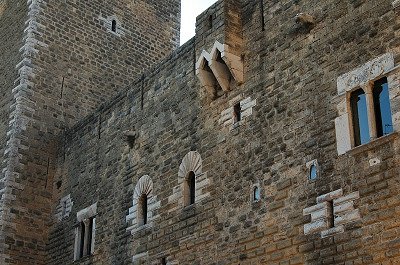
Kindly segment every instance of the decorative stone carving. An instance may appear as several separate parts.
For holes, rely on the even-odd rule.
[[[385,76],[387,77],[389,86],[389,97],[391,102],[394,102],[394,98],[399,94],[399,86],[397,82],[393,82],[393,76],[397,75],[398,67],[395,67],[394,62],[394,55],[391,53],[387,53],[372,60],[353,70],[338,77],[337,82],[337,87],[338,95],[334,100],[337,104],[338,116],[335,120],[335,125],[338,155],[341,155],[352,149],[354,143],[352,143],[352,133],[351,116],[347,95],[356,89],[361,88],[365,91],[371,88],[371,83],[378,78]],[[399,112],[398,109],[394,108],[395,104],[393,104],[392,106],[393,127],[395,132],[398,129],[400,124],[396,118]],[[375,124],[374,115],[368,115],[368,120],[369,124]],[[371,134],[371,138],[376,137],[376,131],[374,135],[374,130],[370,129]],[[367,106],[371,109],[371,105]]]
[[[216,91],[216,81],[222,89],[222,90],[226,92],[230,90],[230,82],[234,79],[239,85],[243,83],[244,75],[243,63],[241,57],[231,53],[228,45],[220,43],[216,41],[211,51],[211,54],[203,50],[196,64],[196,73],[202,85],[208,93],[215,97]]]
[[[191,151],[184,157],[180,165],[178,175],[181,178],[185,178],[190,171],[194,172],[196,176],[201,174],[202,172],[202,161],[201,157],[199,153],[195,151]]]
[[[143,229],[148,229],[152,227],[152,223],[155,219],[159,217],[157,211],[160,207],[160,203],[157,198],[154,194],[153,189],[153,180],[147,175],[143,175],[138,181],[135,187],[133,198],[133,206],[129,209],[129,213],[126,217],[126,221],[132,225],[126,229],[133,234]],[[148,208],[147,217],[147,224],[141,226],[139,220],[140,215],[138,211],[140,197],[144,194],[147,195],[147,210]]]
[[[178,176],[178,185],[173,188],[173,193],[168,199],[168,204],[175,205],[168,211],[170,212],[175,211],[181,208],[185,205],[184,194],[184,186],[186,179],[191,171],[195,174],[195,183],[196,181],[195,190],[195,197],[196,203],[211,195],[210,194],[207,187],[210,185],[210,181],[207,177],[207,174],[202,171],[202,159],[199,153],[195,151],[191,151],[183,158],[181,163],[179,167]]]
[[[370,81],[388,72],[394,68],[394,57],[392,53],[387,53],[375,59],[370,61],[359,67],[347,73],[340,76],[337,81],[337,85],[338,95],[344,94],[344,93],[352,90],[357,87],[361,87]]]

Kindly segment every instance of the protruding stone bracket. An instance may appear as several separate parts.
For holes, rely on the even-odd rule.
[[[131,149],[133,148],[136,137],[136,131],[134,130],[127,130],[123,132],[123,136],[124,140],[128,145]]]
[[[299,24],[301,24],[305,26],[311,26],[315,24],[315,20],[314,17],[308,14],[304,13],[300,13],[295,16],[295,22]]]
[[[342,188],[320,196],[316,199],[317,204],[313,206],[303,209],[303,215],[311,215],[311,222],[304,225],[304,234],[307,235],[320,232],[322,238],[345,232],[344,231],[344,225],[358,220],[361,218],[359,210],[354,208],[354,201],[360,198],[359,192],[354,192],[344,196]]]
[[[243,62],[240,56],[236,55],[230,51],[229,46],[225,44],[222,44],[216,41],[211,51],[211,54],[203,50],[196,64],[196,74],[205,89],[213,96],[215,96],[216,83],[217,81],[224,92],[228,92],[231,88],[231,81],[234,80],[240,85],[244,82],[244,71]]]

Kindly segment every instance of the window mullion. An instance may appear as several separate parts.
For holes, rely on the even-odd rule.
[[[368,125],[370,133],[370,140],[373,140],[377,138],[377,131],[375,119],[375,111],[374,104],[373,95],[372,91],[373,85],[369,83],[369,84],[364,87],[363,89],[366,95],[367,112],[368,120]]]

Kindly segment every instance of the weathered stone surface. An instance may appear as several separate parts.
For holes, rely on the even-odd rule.
[[[363,263],[396,264],[400,260],[398,251],[400,190],[399,178],[400,78],[398,63],[400,38],[397,33],[400,22],[391,1],[316,1],[277,1],[231,0],[219,1],[198,17],[195,38],[165,57],[178,42],[179,1],[18,1],[0,2],[0,53],[2,104],[0,142],[4,151],[0,211],[0,264],[160,264],[164,257],[168,264],[358,264]],[[352,149],[346,92],[338,96],[338,80],[353,80],[343,76],[356,69],[363,79],[350,85],[359,85],[384,73],[388,78],[395,133],[378,139],[368,144]],[[229,89],[210,98],[196,77],[196,62],[203,50],[210,52],[216,41],[229,47],[235,70],[239,74],[238,60],[243,63],[243,82],[229,82]],[[74,262],[75,230],[78,212],[96,203],[97,207],[93,255]],[[153,194],[158,198],[149,205],[151,225],[133,228],[137,203],[133,200],[136,185],[143,175],[151,176]],[[194,205],[184,206],[182,182],[190,170],[196,171],[196,199]],[[70,215],[59,221],[55,218],[60,200],[69,195],[74,203]],[[292,19],[300,12],[312,15],[315,21],[312,28],[299,25]],[[318,160],[318,179],[309,182],[306,162]],[[232,126],[233,106],[239,102],[245,119]],[[251,201],[255,185],[260,185],[261,200]],[[114,34],[109,28],[114,18],[120,26]],[[386,66],[377,71],[370,62],[379,62]],[[183,159],[193,152],[202,159]],[[124,135],[135,137],[128,144]],[[371,163],[376,157],[380,163]]]

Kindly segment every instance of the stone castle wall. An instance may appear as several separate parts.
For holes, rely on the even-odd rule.
[[[2,171],[1,206],[2,211],[0,227],[7,251],[0,261],[1,264],[47,264],[45,246],[48,239],[48,228],[52,218],[51,203],[57,149],[63,147],[59,137],[63,132],[111,98],[136,78],[147,68],[159,61],[178,46],[179,36],[180,2],[176,0],[159,2],[150,0],[136,1],[63,1],[29,0],[24,2],[18,1],[1,1],[1,8],[6,7],[5,15],[1,17],[1,45],[10,51],[1,56],[7,60],[0,63],[5,69],[6,86],[1,88],[3,106],[1,132],[2,149],[4,154]],[[112,27],[114,19],[116,22],[115,33]]]
[[[72,264],[74,257],[74,229],[79,211],[97,202],[96,229],[94,255],[78,260],[77,264],[160,264],[163,257],[170,264],[397,264],[400,259],[398,250],[399,224],[397,220],[399,209],[399,140],[396,132],[338,156],[335,123],[339,115],[337,81],[340,76],[388,52],[396,67],[399,61],[398,11],[389,0],[371,1],[246,1],[220,1],[198,17],[196,36],[123,92],[65,133],[64,149],[59,152],[54,183],[60,183],[53,190],[54,205],[58,205],[66,196],[74,202],[69,214],[60,220],[56,208],[48,246],[51,264]],[[231,91],[211,97],[196,76],[196,63],[203,51],[210,52],[216,40],[230,45],[233,53],[240,56],[244,65],[244,84],[230,83]],[[149,224],[140,228],[134,219],[138,215],[134,193],[136,185],[143,176],[150,177],[152,184]],[[196,174],[196,204],[184,208],[182,180],[191,168]],[[394,119],[399,114],[399,85],[397,67],[384,74],[388,75]],[[241,106],[243,120],[233,125],[232,109],[238,102]],[[311,15],[315,21],[313,25],[297,23],[295,17],[300,13]],[[318,165],[318,178],[314,181],[307,179],[310,164]],[[253,202],[252,195],[254,187],[261,188],[261,198]]]
[[[18,5],[5,1],[0,4],[0,24],[4,25],[0,33],[0,39],[5,40],[0,43],[0,72],[2,73],[2,77],[0,80],[1,101],[0,124],[0,155],[3,159],[4,150],[6,145],[6,133],[8,128],[11,100],[12,96],[11,92],[14,87],[14,81],[18,78],[18,73],[16,67],[10,67],[10,65],[16,66],[22,59],[21,55],[19,53],[19,49],[22,45],[23,41],[22,40],[23,32],[25,25],[27,10],[27,6],[25,1],[17,1]]]

